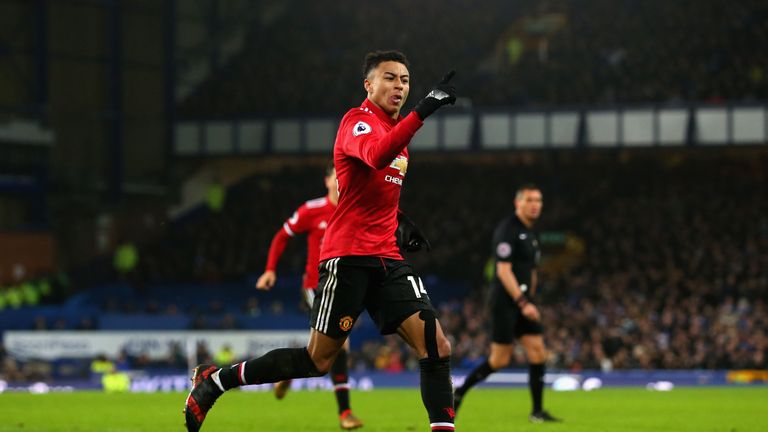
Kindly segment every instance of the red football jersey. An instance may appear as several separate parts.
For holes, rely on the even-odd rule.
[[[317,287],[319,275],[318,275],[320,248],[329,221],[336,207],[327,197],[323,197],[307,201],[296,210],[274,237],[270,246],[266,270],[274,271],[289,239],[298,234],[307,233],[307,257],[303,284],[303,288],[312,289]]]
[[[347,112],[341,121],[334,146],[334,157],[339,195],[338,207],[329,221],[320,256],[321,261],[340,256],[372,256],[395,259],[403,259],[396,244],[397,214],[401,188],[407,171],[409,154],[406,148],[415,133],[424,124],[415,112],[395,120],[385,114],[378,106],[366,99],[361,106]]]

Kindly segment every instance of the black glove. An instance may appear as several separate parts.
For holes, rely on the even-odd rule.
[[[420,250],[425,246],[427,251],[431,251],[431,246],[428,240],[411,219],[398,209],[397,245],[401,248],[408,252],[415,252]]]
[[[452,85],[448,84],[451,79],[455,74],[455,70],[450,70],[436,86],[432,88],[428,95],[415,105],[414,110],[423,122],[424,120],[442,106],[449,104],[453,105],[456,100],[456,88]]]

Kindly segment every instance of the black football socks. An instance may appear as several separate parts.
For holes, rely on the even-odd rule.
[[[232,388],[250,384],[272,383],[288,379],[322,376],[311,359],[306,348],[284,348],[271,351],[261,357],[235,364],[228,368],[221,368],[218,374],[218,378],[224,390],[228,390]]]
[[[423,403],[429,415],[431,430],[453,430],[455,413],[453,406],[453,401],[452,386],[451,382],[449,358],[447,357],[437,359],[428,357],[420,360],[421,392]]]
[[[338,406],[338,413],[341,414],[350,409],[350,400],[348,378],[348,358],[346,348],[339,351],[330,371],[331,377]]]
[[[457,395],[462,396],[462,397],[473,387],[480,382],[484,381],[487,377],[496,371],[491,366],[487,359],[485,362],[475,368],[465,379],[463,385],[456,390]]]

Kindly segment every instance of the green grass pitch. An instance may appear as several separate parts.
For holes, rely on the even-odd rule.
[[[545,405],[552,413],[565,419],[563,424],[528,424],[527,417],[530,405],[527,389],[477,389],[468,395],[457,418],[457,430],[469,432],[503,431],[592,432],[611,431],[686,432],[763,432],[768,431],[768,387],[723,388],[678,388],[669,392],[653,392],[642,389],[603,389],[591,392],[545,392]],[[92,392],[37,394],[0,393],[0,431],[122,432],[153,431],[184,431],[182,411],[185,393],[126,394],[107,394]],[[339,431],[335,411],[335,402],[331,392],[292,391],[283,401],[276,401],[270,392],[236,392],[225,394],[217,403],[202,428],[202,432],[248,431]],[[427,420],[418,389],[382,389],[369,392],[352,392],[352,402],[355,413],[366,423],[362,431],[429,431]]]

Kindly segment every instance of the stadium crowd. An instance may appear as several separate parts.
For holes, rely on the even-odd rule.
[[[768,161],[764,151],[747,149],[715,154],[704,150],[657,152],[531,153],[503,156],[414,157],[401,204],[431,240],[433,251],[409,255],[421,274],[468,281],[473,287],[468,298],[442,298],[438,306],[448,333],[453,339],[453,360],[458,367],[471,367],[487,355],[486,266],[491,232],[498,219],[512,211],[512,189],[522,181],[535,181],[544,189],[545,205],[540,227],[543,233],[565,233],[559,242],[545,241],[539,303],[543,308],[546,341],[551,350],[550,366],[563,369],[698,368],[765,368],[768,343],[765,300],[768,296],[768,181],[762,168]],[[132,279],[138,284],[185,281],[205,283],[240,280],[261,270],[272,233],[313,188],[320,171],[287,169],[277,174],[250,178],[230,191],[222,212],[205,211],[169,230],[168,236],[142,250],[140,263]],[[104,310],[161,314],[194,313],[193,328],[237,329],[234,313],[280,315],[293,301],[263,306],[252,292],[246,304],[213,304],[188,311],[150,301],[143,306],[109,301]],[[373,339],[351,356],[355,366],[396,371],[415,367],[417,363],[398,339]],[[300,274],[303,268],[303,245],[297,241],[279,268],[282,274]],[[516,358],[517,365],[525,364],[521,351]],[[284,298],[300,300],[293,290]],[[219,324],[216,316],[230,316]],[[447,184],[451,199],[444,199]]]
[[[296,14],[286,7],[269,22],[252,25],[243,52],[211,77],[180,106],[182,115],[194,117],[299,113],[338,116],[361,99],[362,87],[349,84],[361,81],[359,67],[363,54],[374,48],[401,48],[412,58],[413,94],[423,94],[427,85],[451,68],[458,69],[457,79],[464,94],[472,98],[463,102],[481,106],[561,106],[565,104],[662,103],[753,101],[768,98],[767,54],[763,48],[768,42],[768,6],[760,0],[732,1],[714,0],[704,3],[688,0],[671,2],[662,0],[627,1],[527,0],[512,2],[492,0],[479,7],[471,2],[413,2],[402,0],[349,9],[344,3],[322,4],[305,0],[294,3],[306,13]],[[395,31],[382,33],[369,26],[370,22]],[[322,95],[308,103],[307,95]],[[451,32],[451,39],[443,37],[444,30]]]
[[[508,165],[481,169],[489,177],[511,186],[525,179],[537,179],[546,191],[542,230],[566,229],[576,241],[544,262],[541,291],[546,340],[552,352],[551,366],[570,370],[651,368],[674,369],[709,368],[766,368],[768,351],[768,323],[765,300],[768,296],[768,203],[766,199],[765,155],[716,159],[704,154],[692,157],[670,154],[661,159],[626,154],[617,158],[619,163],[582,160],[572,164],[536,164],[528,168]],[[451,269],[461,265],[462,258],[478,271],[483,265],[473,261],[472,250],[480,261],[489,255],[487,222],[492,214],[511,205],[510,197],[492,192],[500,188],[482,188],[475,184],[473,189],[487,190],[479,203],[472,202],[471,194],[453,193],[454,201],[474,211],[465,218],[445,217],[462,214],[457,208],[445,214],[445,200],[433,215],[436,220],[449,219],[458,224],[457,233],[482,232],[465,250],[455,239],[465,236],[446,237],[450,231],[424,214],[428,235],[451,242],[444,249],[461,251],[454,256],[436,246],[434,257]],[[441,306],[448,333],[454,336],[454,363],[469,367],[486,356],[488,317],[482,288],[475,291],[473,301],[455,301]],[[393,356],[388,345],[363,359],[368,366],[380,362],[381,349]],[[518,365],[526,364],[521,350],[516,359]],[[415,180],[412,189],[436,191],[440,189],[421,189]],[[434,179],[446,179],[445,174],[432,173]],[[427,269],[439,263],[427,261]],[[569,261],[568,256],[576,254],[576,261]],[[400,362],[412,365],[413,359]],[[466,174],[466,168],[454,170]]]

